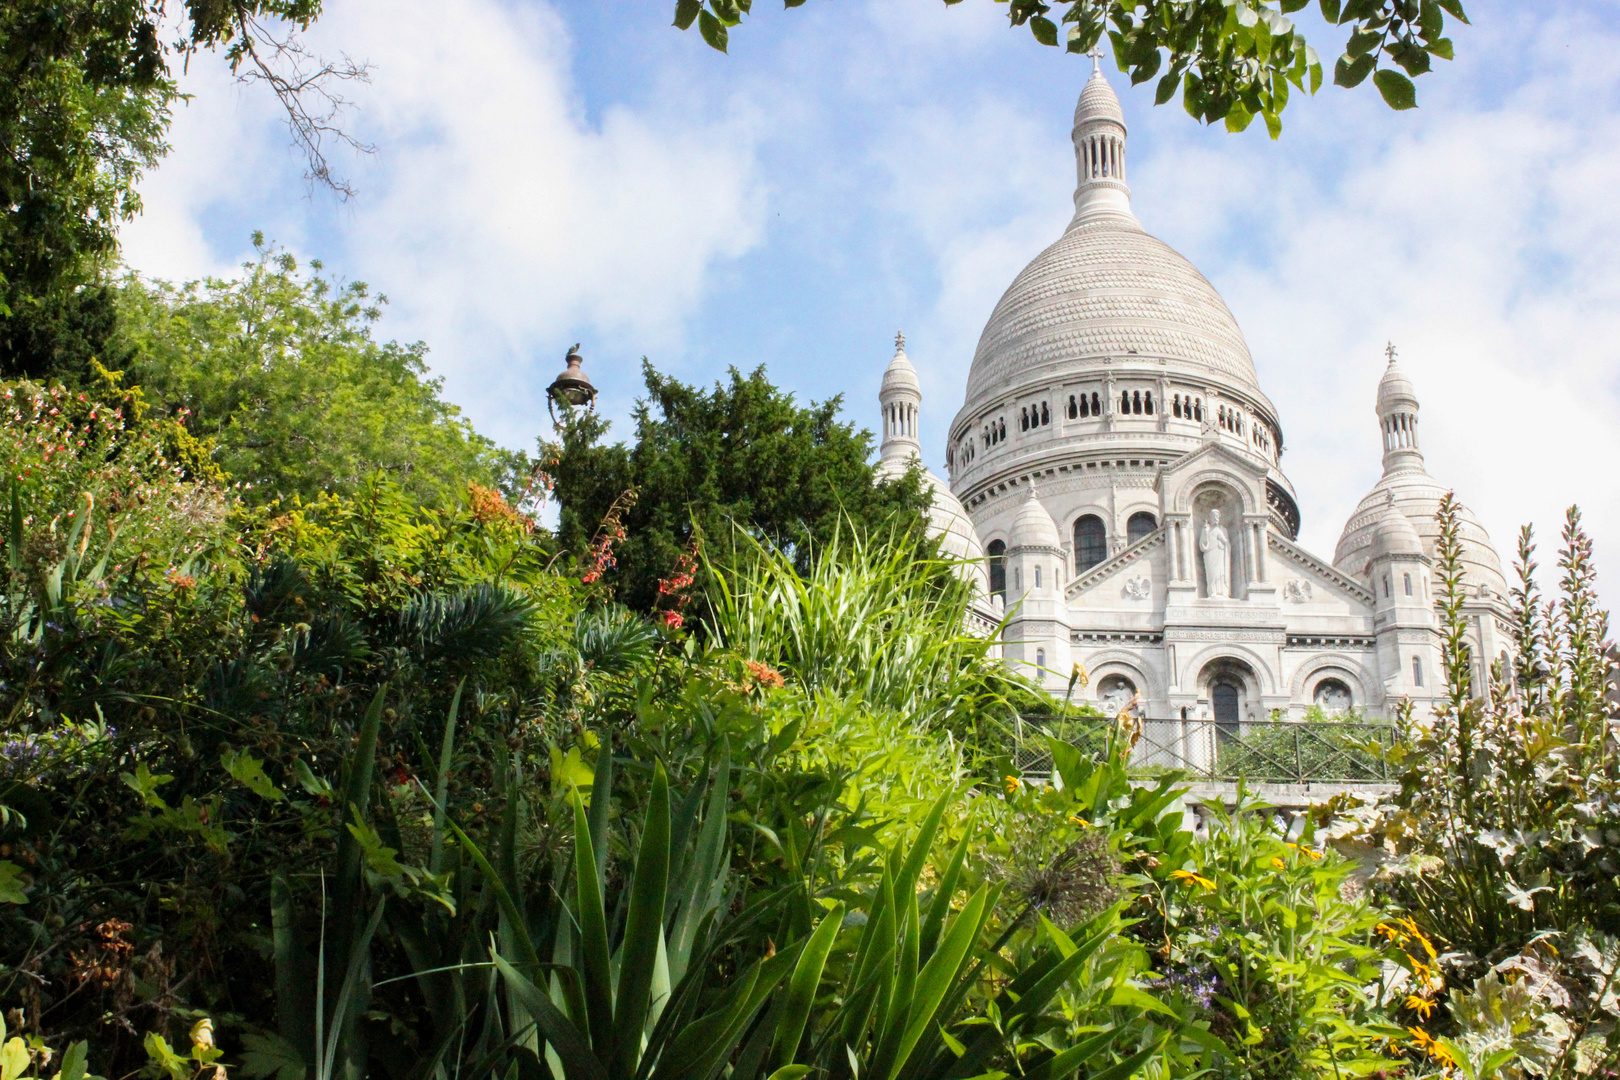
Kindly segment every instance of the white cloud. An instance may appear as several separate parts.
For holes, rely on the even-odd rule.
[[[308,201],[267,94],[236,93],[218,72],[203,73],[198,103],[176,126],[174,156],[146,186],[147,216],[125,234],[126,258],[146,272],[187,277],[219,266],[206,234],[210,209],[245,231],[261,224],[273,238],[390,294],[389,334],[428,340],[435,372],[446,376],[447,392],[493,436],[518,445],[530,443],[544,409],[543,392],[570,341],[586,338],[602,351],[674,347],[704,296],[711,266],[754,248],[762,234],[764,194],[755,160],[756,124],[744,106],[696,116],[681,100],[642,113],[616,106],[589,120],[572,80],[570,34],[555,10],[538,4],[512,8],[487,0],[459,4],[453,19],[429,0],[353,0],[332,7],[310,36],[311,47],[367,59],[374,65],[372,85],[349,88],[360,107],[345,119],[357,137],[378,147],[374,160],[344,160],[361,194],[340,208],[319,190]]]

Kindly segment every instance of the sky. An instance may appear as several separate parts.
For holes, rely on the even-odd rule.
[[[764,364],[772,380],[807,401],[842,395],[848,418],[875,429],[877,386],[899,328],[923,382],[922,438],[928,464],[942,473],[946,428],[960,405],[976,340],[997,299],[1021,267],[1060,235],[1072,211],[1071,111],[1091,63],[1037,44],[988,0],[815,0],[789,11],[762,0],[723,55],[669,25],[673,1],[327,0],[308,47],[372,64],[371,83],[352,87],[344,126],[374,153],[333,152],[356,194],[346,201],[310,186],[271,96],[203,58],[184,75],[168,159],[142,181],[143,215],[122,230],[126,262],[147,275],[178,280],[231,273],[252,254],[252,231],[390,297],[382,334],[428,344],[433,371],[481,432],[522,448],[549,431],[543,391],[577,340],[617,436],[627,436],[644,356],[662,372],[705,383]],[[1280,140],[1204,127],[1107,68],[1127,114],[1133,209],[1146,228],[1188,257],[1224,296],[1250,343],[1262,386],[1279,411],[1306,547],[1329,559],[1346,517],[1379,476],[1381,450],[1372,401],[1390,341],[1420,395],[1427,468],[1479,515],[1507,564],[1521,523],[1535,524],[1549,566],[1566,507],[1578,502],[1595,540],[1605,602],[1620,597],[1620,190],[1620,3],[1615,0],[1469,0],[1472,26],[1455,28],[1456,60],[1418,80],[1419,110],[1388,111],[1371,86],[1294,96]],[[1304,12],[1302,25],[1330,66],[1343,41]]]

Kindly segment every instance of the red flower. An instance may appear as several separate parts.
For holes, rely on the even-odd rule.
[[[684,623],[684,617],[677,611],[670,610],[662,613],[662,617],[666,626],[671,629],[678,629],[682,627]]]

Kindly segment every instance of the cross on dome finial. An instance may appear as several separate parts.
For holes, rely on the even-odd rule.
[[[1087,54],[1093,61],[1093,74],[1100,74],[1100,60],[1102,56],[1100,41],[1094,44]]]
[[[1395,362],[1398,352],[1397,348],[1390,341],[1384,351],[1391,365]]]
[[[902,330],[897,330],[895,337],[895,346],[897,352],[903,351],[905,346],[905,336]]]

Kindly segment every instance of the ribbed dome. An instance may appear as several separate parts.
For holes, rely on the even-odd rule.
[[[900,390],[907,390],[920,396],[920,381],[916,370],[909,360],[902,348],[898,348],[882,378],[880,395]]]
[[[1038,547],[1061,548],[1061,539],[1055,523],[1038,498],[1034,484],[1028,485],[1028,494],[1010,530],[1010,548]]]
[[[1387,508],[1392,505],[1410,522],[1420,536],[1424,553],[1436,561],[1440,529],[1437,516],[1440,502],[1449,489],[1418,469],[1386,474],[1358,506],[1349,519],[1336,549],[1333,565],[1353,577],[1364,578],[1374,551],[1375,536]],[[1499,599],[1506,598],[1508,590],[1501,563],[1489,536],[1473,512],[1459,504],[1459,527],[1465,583],[1470,597],[1478,597],[1481,585],[1486,587]]]
[[[1386,492],[1386,504],[1374,527],[1374,541],[1373,550],[1375,555],[1398,556],[1423,555],[1424,551],[1421,536],[1411,522],[1395,505],[1392,492]]]
[[[1099,69],[1095,70],[1083,89],[1077,104],[1074,120],[1076,128],[1091,120],[1111,120],[1124,125],[1124,115],[1117,96]]]
[[[1392,359],[1380,381],[1377,394],[1377,407],[1380,413],[1403,404],[1417,404],[1414,385],[1397,363]]]
[[[1219,294],[1189,261],[1126,217],[1077,222],[1020,273],[998,303],[981,336],[969,376],[967,401],[976,402],[1023,383],[1101,367],[1106,356],[1118,362],[1161,358],[1209,369],[1260,395],[1257,376],[1242,332]]]

